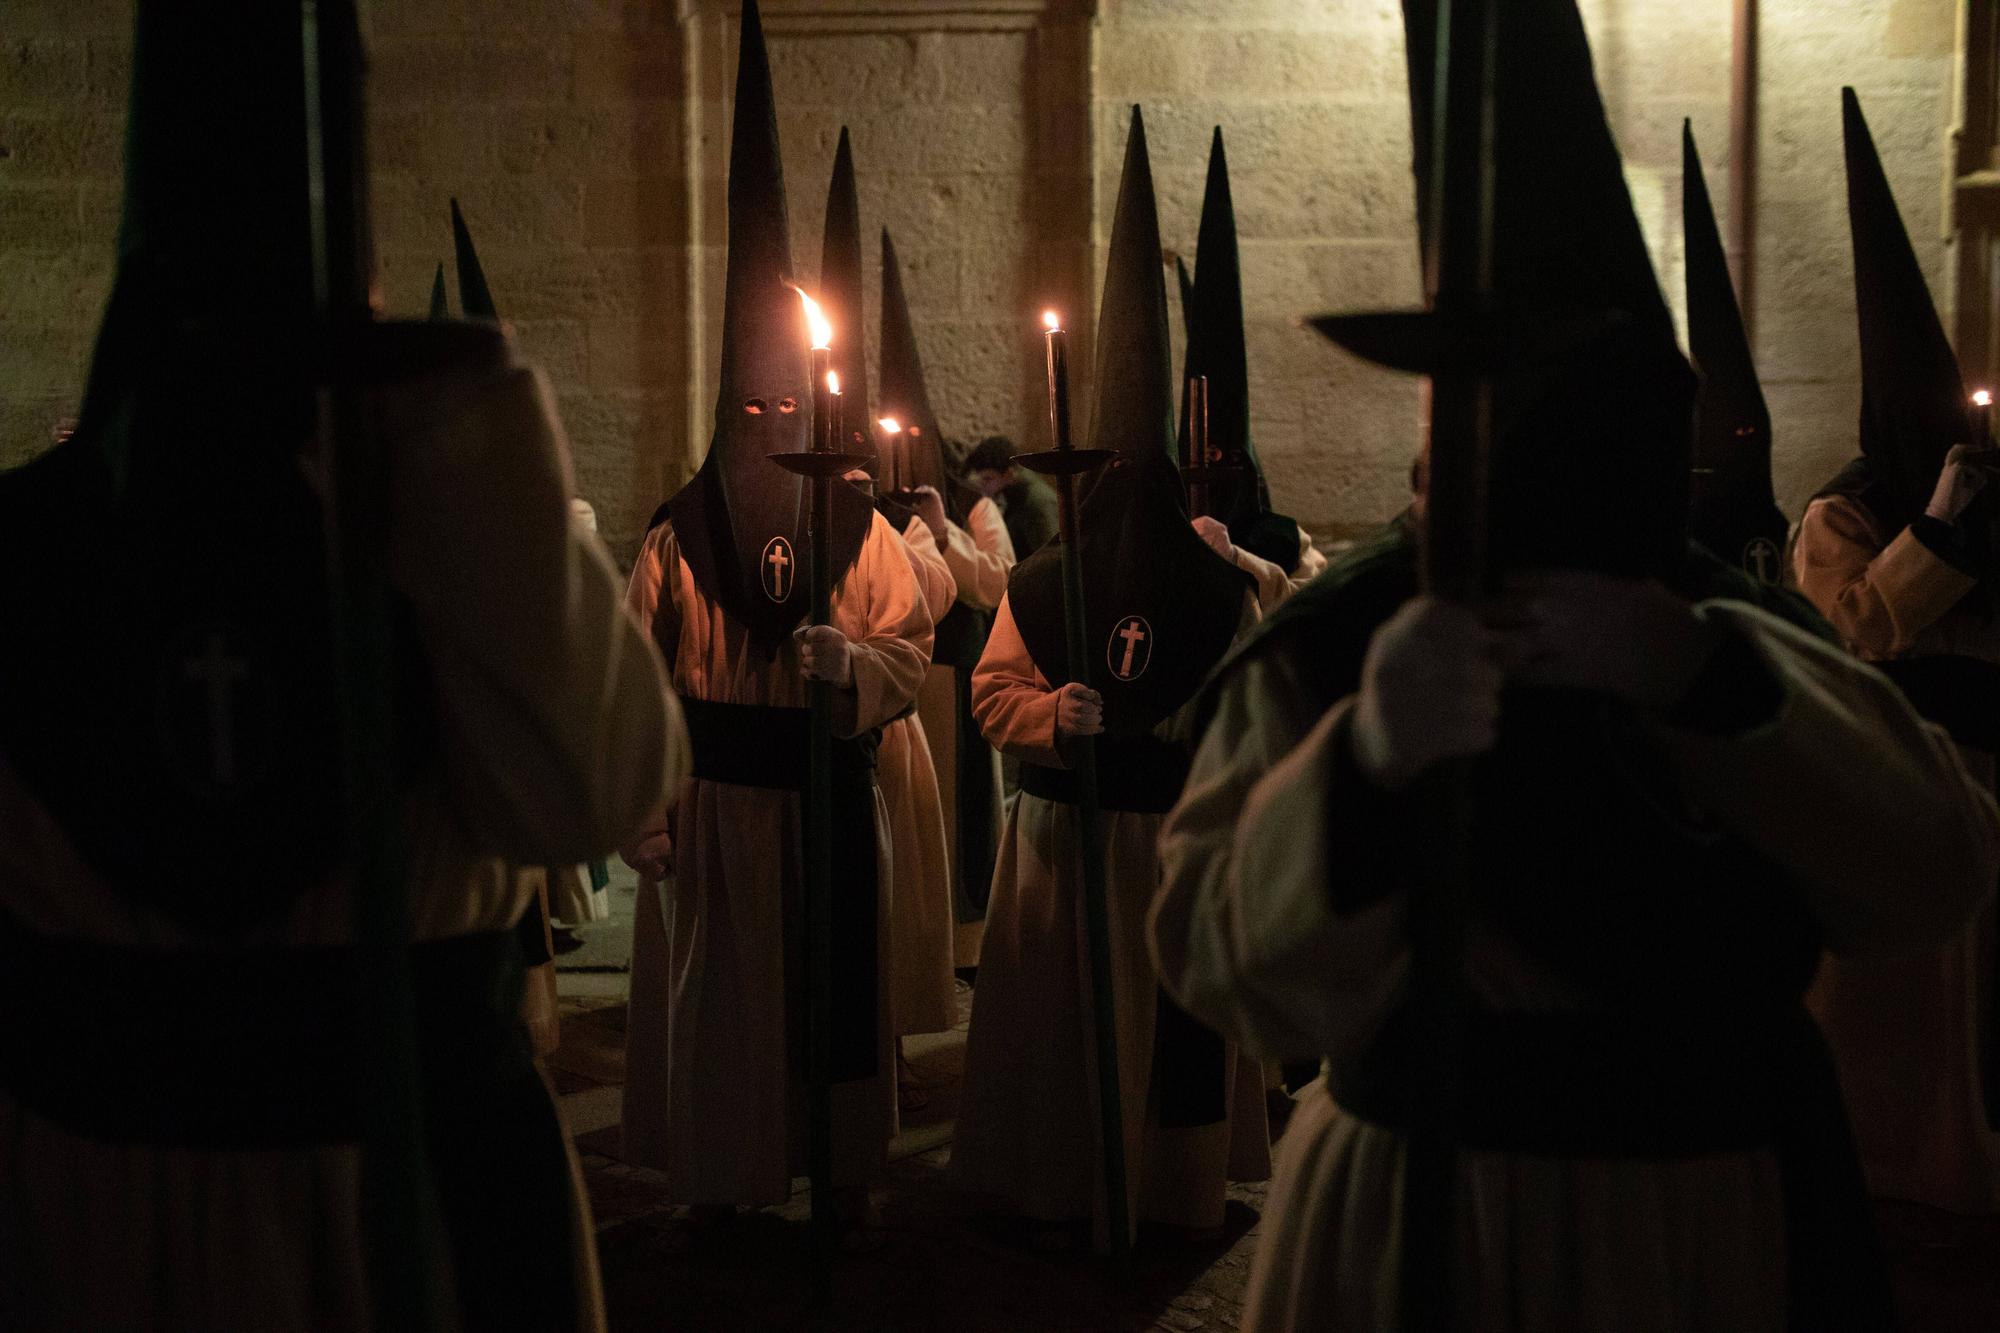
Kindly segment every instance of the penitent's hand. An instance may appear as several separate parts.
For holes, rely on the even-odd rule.
[[[1976,498],[1994,482],[1993,450],[1978,450],[1969,445],[1957,444],[1950,449],[1925,512],[1928,516],[1946,523],[1956,523],[1972,505]]]
[[[830,625],[803,626],[792,635],[798,648],[801,674],[809,680],[823,680],[843,688],[852,682],[852,644],[838,629]]]
[[[1192,525],[1194,530],[1214,552],[1224,560],[1234,562],[1235,549],[1227,526],[1213,518],[1205,515],[1192,519]]]
[[[1057,713],[1056,730],[1058,739],[1083,736],[1096,736],[1104,731],[1101,694],[1080,683],[1068,683],[1057,691]]]
[[[940,549],[946,545],[948,521],[940,494],[934,487],[927,484],[915,488],[914,509],[930,530]]]
[[[1642,707],[1666,711],[1682,701],[1721,642],[1722,631],[1696,614],[1691,604],[1656,581],[1619,578],[1583,570],[1549,570],[1510,577],[1501,596],[1488,608],[1488,623],[1504,638],[1509,683],[1589,691],[1611,695]]]
[[[670,833],[663,828],[649,830],[642,833],[619,849],[621,860],[643,878],[656,881],[664,878],[672,862],[673,845]]]
[[[1364,660],[1359,695],[1352,720],[1351,743],[1356,764],[1373,783],[1388,790],[1400,790],[1438,762],[1477,755],[1491,748],[1497,737],[1500,692],[1504,678],[1500,662],[1501,642],[1483,623],[1479,610],[1429,597],[1418,597],[1407,603],[1375,632]]]

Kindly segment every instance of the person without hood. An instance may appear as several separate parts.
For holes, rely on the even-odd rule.
[[[1252,440],[1239,249],[1222,132],[1218,126],[1213,134],[1199,228],[1195,271],[1190,284],[1184,267],[1179,268],[1187,335],[1183,388],[1196,375],[1207,379],[1210,470],[1207,485],[1210,513],[1196,518],[1195,527],[1217,553],[1248,573],[1257,583],[1260,606],[1266,615],[1325,568],[1326,559],[1297,521],[1274,511],[1260,458]],[[1180,416],[1183,458],[1189,445],[1186,404]]]
[[[1158,226],[1142,121],[1135,107],[1112,234],[1100,319],[1092,442],[1119,455],[1079,499],[1086,636],[1101,691],[1068,679],[1059,539],[1018,565],[973,680],[973,709],[989,742],[1022,761],[1022,789],[1004,828],[970,1030],[952,1173],[959,1186],[1007,1199],[1032,1221],[1061,1228],[1093,1220],[1097,1247],[1111,1244],[1102,1177],[1092,991],[1085,949],[1077,797],[1068,756],[1075,737],[1096,736],[1129,1219],[1202,1230],[1221,1225],[1228,1181],[1264,1179],[1269,1164],[1262,1068],[1183,1012],[1162,993],[1145,945],[1145,914],[1159,880],[1155,836],[1187,770],[1184,705],[1258,611],[1251,579],[1215,554],[1190,525],[1173,456],[1174,396]]]
[[[1056,536],[1058,528],[1057,502],[1053,489],[1035,474],[1012,463],[1019,451],[1010,438],[996,435],[985,437],[967,452],[961,467],[967,481],[1000,510],[1015,552],[1022,557],[1034,554]]]
[[[10,633],[0,638],[0,982],[16,1015],[0,1046],[0,1323],[10,1329],[364,1330],[382,1327],[384,1289],[428,1288],[453,1327],[601,1329],[593,1234],[572,1154],[517,1017],[522,978],[514,933],[528,890],[503,864],[582,859],[616,846],[685,770],[685,739],[655,651],[623,612],[609,555],[568,522],[569,457],[546,384],[493,325],[375,322],[316,302],[302,7],[230,0],[195,7],[144,0],[137,7],[118,264],[75,436],[0,480],[0,512],[16,548],[0,579]],[[396,620],[393,653],[415,1043],[423,1092],[416,1194],[430,1196],[439,1226],[391,1275],[367,1262],[381,1034],[364,1023],[354,847],[343,839],[339,702],[323,490],[339,441],[318,431],[328,317],[346,316],[363,381],[347,384],[386,450],[392,513],[381,524]],[[325,102],[361,108],[359,29],[351,7],[321,4],[317,14]],[[366,206],[357,222],[356,280],[367,265]],[[328,157],[358,146],[329,120]]]
[[[1894,1326],[1889,1291],[1830,1063],[1802,1002],[1823,946],[1842,952],[1917,946],[1952,933],[2000,866],[2000,815],[1951,747],[1878,672],[1758,603],[1761,587],[1687,542],[1688,424],[1694,386],[1649,265],[1572,0],[1509,0],[1499,11],[1493,140],[1495,345],[1515,353],[1491,373],[1490,602],[1474,607],[1418,594],[1424,498],[1275,614],[1215,682],[1191,778],[1161,837],[1165,881],[1151,927],[1163,977],[1186,1008],[1267,1057],[1324,1056],[1325,1080],[1305,1096],[1282,1142],[1242,1326],[1253,1330],[1398,1329],[1399,1212],[1420,1063],[1438,1054],[1412,1030],[1406,909],[1437,822],[1429,774],[1451,760],[1471,763],[1463,1029],[1455,1059],[1455,1225],[1445,1244],[1457,1321],[1485,1330],[1599,1333],[1645,1328],[1877,1330]],[[1405,3],[1420,207],[1427,196],[1437,3]],[[1457,326],[1429,316],[1403,365],[1462,366]],[[1333,336],[1359,339],[1370,318],[1328,320]]]
[[[1990,587],[2000,461],[1989,440],[1976,439],[1959,368],[1936,313],[1858,102],[1851,89],[1843,92],[1848,188],[1862,361],[1861,453],[1807,505],[1791,554],[1795,580],[1853,650],[1897,681],[1920,713],[1949,730],[1968,766],[1992,789],[2000,730],[2000,611]],[[1833,1043],[1872,1192],[1960,1211],[2000,1210],[2000,985],[1996,982],[1996,920],[1991,892],[1968,928],[1934,950],[1892,961],[1836,960],[1822,976],[1813,1004]]]
[[[917,1110],[929,1100],[903,1054],[904,1036],[948,1030],[958,1022],[953,962],[953,925],[948,839],[932,752],[919,711],[914,706],[881,725],[876,769],[891,834],[888,930],[883,966],[891,1030],[895,1038],[899,1105]],[[843,452],[874,458],[873,477],[864,469],[849,473],[847,480],[866,491],[903,546],[932,622],[947,614],[957,594],[955,582],[926,522],[905,501],[914,497],[889,493],[895,439],[878,440],[878,416],[869,406],[865,341],[858,336],[838,339],[830,359],[842,382]],[[865,328],[863,268],[854,160],[847,129],[842,127],[827,198],[818,299],[836,330]]]
[[[698,1222],[718,1222],[739,1205],[782,1204],[804,1168],[805,1062],[801,801],[808,763],[807,679],[834,685],[833,897],[831,1051],[834,1206],[856,1229],[866,1224],[866,1184],[894,1131],[896,1108],[886,990],[877,983],[887,941],[890,831],[874,773],[876,729],[911,706],[928,659],[932,623],[902,543],[858,488],[833,485],[831,622],[807,628],[810,485],[768,458],[807,450],[813,411],[808,328],[790,265],[783,179],[770,70],[756,3],[743,6],[729,179],[726,289],[715,432],[701,469],[658,513],[633,569],[627,603],[661,647],[688,719],[695,775],[622,856],[642,877],[635,926],[623,1125],[626,1159],[661,1170],[667,1198],[696,1206]]]
[[[1007,518],[994,498],[953,473],[927,387],[898,257],[887,229],[882,232],[881,410],[904,428],[891,447],[903,451],[902,475],[915,488],[915,508],[934,545],[941,551],[958,593],[937,624],[932,663],[919,696],[919,715],[929,742],[946,823],[956,968],[977,967],[1002,815],[1003,786],[999,756],[980,734],[971,709],[971,676],[988,639],[992,612],[1003,596],[1018,553]]]

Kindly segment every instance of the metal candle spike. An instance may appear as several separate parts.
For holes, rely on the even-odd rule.
[[[1073,737],[1067,747],[1076,781],[1078,850],[1083,875],[1086,935],[1090,958],[1096,1061],[1099,1082],[1100,1146],[1111,1246],[1121,1262],[1128,1258],[1131,1241],[1115,1011],[1112,987],[1106,879],[1094,737]],[[1076,495],[1076,478],[1101,468],[1117,456],[1112,450],[1071,447],[1066,334],[1057,315],[1045,313],[1052,450],[1016,456],[1012,461],[1054,479],[1058,494],[1068,680],[1090,686],[1090,656],[1086,647],[1086,611],[1080,561],[1081,534]]]
[[[808,784],[804,804],[808,1105],[807,1144],[811,1189],[812,1226],[815,1239],[814,1288],[816,1298],[823,1303],[831,1291],[831,1260],[838,1233],[832,1208],[831,987],[832,936],[832,700],[830,683],[816,678],[808,682],[809,726]],[[771,462],[810,481],[808,564],[811,592],[810,625],[819,626],[830,622],[832,493],[834,479],[867,462],[867,457],[836,452],[840,397],[837,377],[830,368],[831,328],[814,301],[801,290],[814,343],[811,352],[813,415],[809,452],[768,455]]]

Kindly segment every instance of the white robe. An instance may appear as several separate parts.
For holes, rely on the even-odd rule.
[[[414,938],[429,941],[514,926],[534,888],[500,858],[531,864],[588,857],[616,847],[687,768],[686,739],[655,652],[620,607],[618,577],[604,548],[567,517],[567,454],[540,375],[514,365],[376,390],[374,421],[393,442],[397,507],[389,535],[394,585],[411,606],[434,686],[441,750],[436,775],[407,793],[410,909]],[[356,1145],[234,1151],[111,1144],[71,1131],[0,1094],[0,1327],[27,1329],[338,1331],[368,1330]],[[215,942],[117,893],[98,878],[5,761],[0,758],[0,910],[48,936],[171,952],[214,949]],[[308,888],[273,919],[246,925],[232,943],[251,949],[344,944],[352,938],[348,887],[335,879]],[[581,1329],[603,1327],[592,1232],[579,1178],[573,1214]]]
[[[635,925],[623,1125],[627,1158],[665,1172],[665,1196],[680,1203],[770,1205],[787,1200],[795,1174],[803,1174],[804,1071],[789,1068],[785,928],[787,901],[803,891],[798,863],[799,801],[796,794],[692,778],[681,786],[666,823],[673,840],[673,874],[664,895],[642,882]],[[671,643],[669,679],[690,700],[804,708],[808,693],[789,637],[771,659],[752,646],[747,631],[700,591],[667,522],[647,535],[631,576],[627,605],[661,642]],[[877,513],[858,556],[834,589],[831,620],[853,645],[853,681],[834,693],[835,734],[850,738],[886,722],[912,704],[927,661],[933,627],[902,541]],[[876,1076],[834,1085],[834,1165],[837,1184],[865,1184],[895,1131],[896,1111],[887,986],[878,986],[879,1048]],[[893,844],[880,788],[876,790],[879,958],[888,960]]]
[[[1151,927],[1163,977],[1185,1006],[1268,1058],[1352,1060],[1401,1001],[1408,965],[1399,901],[1394,896],[1348,914],[1335,910],[1323,812],[1337,794],[1353,698],[1320,712],[1295,663],[1276,651],[1243,663],[1225,684],[1188,784],[1161,837],[1164,882]],[[1710,603],[1707,613],[1750,638],[1785,697],[1773,720],[1734,738],[1656,730],[1658,748],[1713,819],[1789,869],[1837,951],[1917,947],[1953,929],[2000,866],[2000,816],[1941,733],[1921,722],[1879,673],[1743,604]],[[1776,1155],[1767,1151],[1667,1161],[1570,1160],[1469,1152],[1458,1158],[1463,1235],[1456,1262],[1482,1333],[1674,1333],[1695,1329],[1775,1329],[1785,1326],[1784,1215]],[[1404,1143],[1399,1133],[1347,1115],[1315,1084],[1283,1138],[1250,1283],[1245,1330],[1393,1330],[1396,1216]],[[1474,997],[1505,1010],[1572,1008],[1579,998],[1508,940],[1476,932],[1467,953]]]
[[[958,589],[958,600],[977,610],[990,611],[999,606],[1017,556],[1001,510],[990,498],[981,497],[968,512],[964,527],[949,521],[942,554]],[[919,708],[937,776],[947,832],[949,864],[956,875],[957,851],[959,718],[956,699],[955,668],[935,663],[926,675],[919,697]],[[979,965],[984,921],[957,923],[954,934],[955,966],[972,967]],[[996,832],[1001,826],[1003,804],[1000,755],[989,749],[988,757],[993,773],[990,820]],[[984,745],[983,738],[973,737],[971,743]]]
[[[1023,791],[1014,802],[1000,841],[984,956],[975,990],[962,1099],[950,1171],[960,1187],[1009,1199],[1030,1217],[1057,1222],[1095,1217],[1098,1246],[1108,1245],[1100,1165],[1095,1035],[1074,808]],[[1151,1097],[1158,976],[1147,949],[1144,921],[1160,876],[1156,840],[1164,815],[1106,809],[1102,817],[1129,1218],[1202,1229],[1221,1225],[1229,1180],[1263,1180],[1270,1170],[1264,1070],[1232,1047],[1224,1054],[1225,1116],[1214,1125],[1163,1129]],[[987,738],[1007,753],[1037,765],[1067,767],[1055,737],[1056,697],[1034,663],[1004,600],[974,680],[974,709]],[[1256,620],[1246,593],[1246,622]]]

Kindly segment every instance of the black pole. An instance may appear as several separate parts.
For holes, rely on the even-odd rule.
[[[360,1204],[366,1276],[376,1326],[424,1331],[447,1326],[448,1310],[442,1274],[439,1216],[428,1173],[409,948],[411,941],[395,726],[396,646],[386,531],[392,496],[389,452],[368,421],[356,348],[371,319],[372,261],[365,153],[364,52],[353,0],[303,0],[302,13],[315,289],[323,357],[318,421],[331,477],[326,525],[339,687],[344,837],[360,982],[359,1017],[363,1111]]]
[[[1114,990],[1112,986],[1107,888],[1094,737],[1080,736],[1068,740],[1067,756],[1076,779],[1076,814],[1091,981],[1100,1117],[1100,1141],[1106,1197],[1106,1215],[1113,1254],[1122,1262],[1129,1257],[1131,1238]],[[1086,642],[1086,610],[1080,560],[1081,529],[1075,490],[1078,475],[1108,462],[1108,451],[1072,449],[1071,440],[1065,331],[1052,327],[1048,332],[1048,381],[1053,451],[1020,460],[1054,476],[1059,502],[1067,672],[1070,682],[1091,686],[1090,657]]]
[[[1405,1175],[1400,1280],[1403,1324],[1422,1333],[1452,1329],[1460,1303],[1455,1260],[1458,1237],[1457,1187],[1465,992],[1464,956],[1471,875],[1472,761],[1443,764],[1425,779],[1423,796],[1433,822],[1424,876],[1407,901],[1407,925],[1411,954],[1411,1008],[1421,1057]],[[1499,0],[1439,0],[1436,55],[1427,261],[1437,322],[1446,330],[1487,330],[1492,314],[1494,84]],[[1487,481],[1491,431],[1491,392],[1484,365],[1444,362],[1431,375],[1430,459],[1422,565],[1423,587],[1432,595],[1460,602],[1474,602],[1486,594]],[[1446,335],[1447,346],[1484,345],[1486,338],[1459,339]]]
[[[1187,405],[1188,424],[1186,456],[1183,461],[1187,501],[1190,519],[1204,517],[1210,513],[1209,453],[1209,432],[1210,428],[1208,378],[1202,375],[1189,377],[1184,394]]]
[[[811,1181],[811,1225],[814,1241],[813,1291],[815,1303],[825,1303],[831,1295],[831,1260],[837,1241],[832,1195],[831,986],[832,924],[832,703],[830,682],[816,678],[809,681],[809,791],[804,804],[807,930],[809,1123],[808,1152]],[[809,558],[811,574],[810,623],[816,627],[830,623],[832,477],[816,472],[810,476]],[[826,353],[816,349],[813,357],[815,410],[813,452],[833,454],[839,425],[837,396],[830,390]]]

